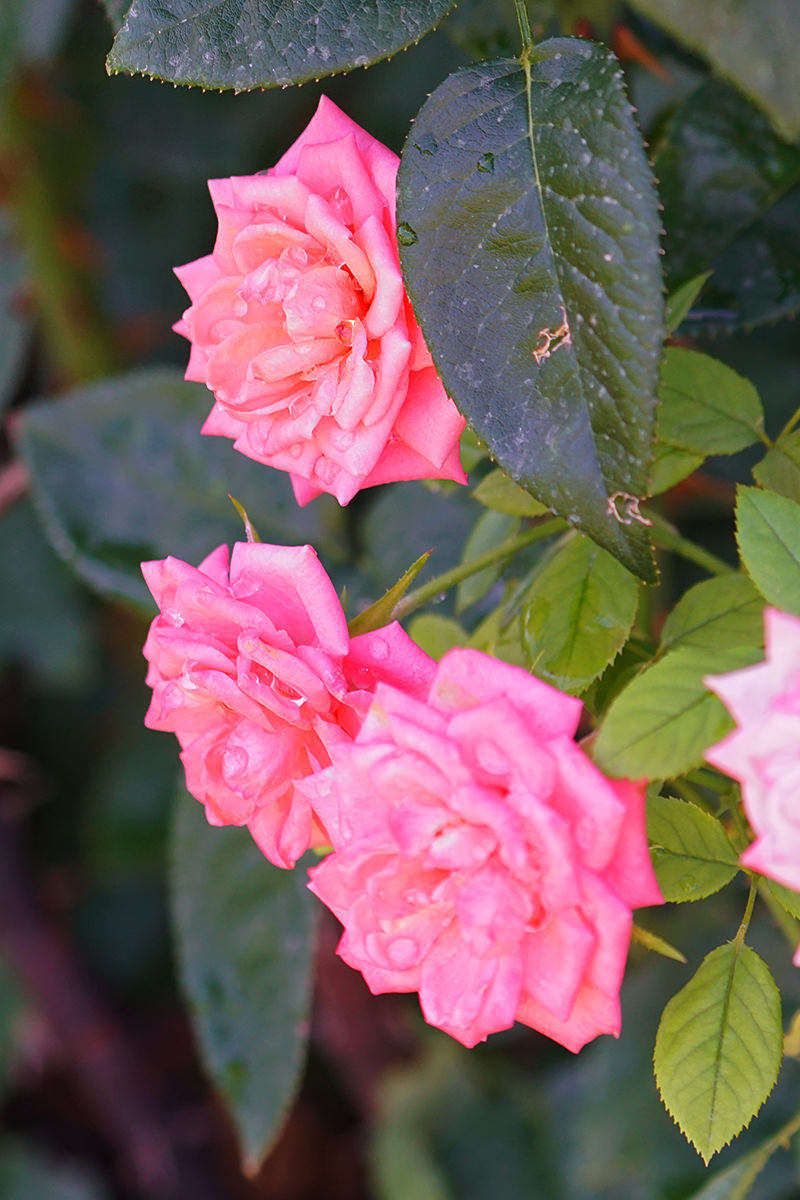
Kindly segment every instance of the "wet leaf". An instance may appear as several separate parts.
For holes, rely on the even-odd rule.
[[[580,528],[637,574],[652,580],[654,570],[645,528],[630,516],[629,500],[646,495],[655,411],[655,385],[663,330],[657,211],[652,178],[613,57],[600,47],[578,39],[558,39],[540,44],[525,62],[509,60],[481,64],[454,74],[434,92],[417,117],[403,153],[398,184],[402,264],[413,303],[445,386],[502,468],[537,498]],[[615,517],[611,497],[623,499]]]
[[[106,62],[110,73],[127,71],[206,88],[244,90],[299,83],[374,63],[414,43],[435,26],[451,6],[451,0],[405,0],[393,5],[377,0],[177,0],[166,5],[158,0],[133,0]]]

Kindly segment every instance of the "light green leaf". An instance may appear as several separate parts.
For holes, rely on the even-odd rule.
[[[468,634],[458,622],[450,618],[435,614],[423,613],[414,617],[408,626],[408,634],[418,646],[438,661],[449,650],[458,646],[465,646],[469,640]]]
[[[668,295],[665,310],[665,326],[668,334],[674,333],[688,314],[710,276],[711,272],[704,272],[684,282]]]
[[[757,391],[751,383],[721,361],[696,351],[679,347],[667,347],[662,361],[657,430],[658,439],[691,453],[714,455],[734,453],[758,441],[763,433],[763,411]]]
[[[647,830],[654,867],[665,901],[679,902],[699,900],[717,891],[728,883],[738,872],[738,856],[720,822],[693,804],[673,796],[648,796],[647,811]]]
[[[525,59],[487,62],[455,73],[434,92],[416,118],[403,152],[398,181],[398,236],[403,269],[414,306],[445,387],[502,468],[534,496],[590,536],[643,579],[655,579],[646,527],[615,515],[612,499],[646,495],[655,416],[655,393],[663,333],[657,207],[653,181],[615,59],[604,48],[578,38],[541,42]]]
[[[691,454],[657,440],[654,446],[654,457],[651,466],[650,481],[648,487],[648,494],[653,496],[668,491],[703,465],[706,456]]]
[[[638,581],[609,554],[585,537],[572,534],[559,545],[536,574],[522,607],[521,616],[524,645],[530,668],[536,675],[564,691],[579,692],[601,673],[616,656],[629,636],[637,611],[639,592]]]
[[[661,635],[661,652],[671,651],[679,647],[692,647],[702,650],[726,652],[729,646],[746,645],[756,647],[763,644],[763,600],[749,578],[742,573],[731,574],[720,577],[714,577],[692,587],[685,593],[666,619]]]
[[[188,1000],[203,1058],[210,1074],[232,1114],[247,1171],[254,1172],[266,1156],[298,1086],[306,1050],[314,944],[314,899],[307,889],[304,870],[284,871],[270,864],[259,851],[246,829],[210,827],[200,804],[185,793],[180,794],[173,834],[171,875],[174,933],[182,986]]]
[[[722,738],[734,725],[722,703],[704,685],[703,678],[707,673],[725,671],[751,665],[763,656],[759,650],[746,647],[730,647],[726,653],[704,651],[689,647],[676,650],[638,675],[617,697],[608,710],[592,749],[592,756],[601,769],[613,776],[637,779],[665,779],[677,776],[700,763],[707,748]]]
[[[206,88],[244,90],[299,83],[374,63],[414,43],[436,25],[451,5],[451,0],[405,0],[390,5],[378,0],[169,0],[133,0],[106,62],[110,73],[127,71]]]
[[[764,885],[783,908],[792,916],[800,920],[800,894],[772,880],[764,879]]]
[[[762,487],[771,490],[800,504],[800,429],[797,429],[777,441],[767,452],[764,457],[753,469],[753,476]]]
[[[737,540],[744,565],[759,591],[771,605],[800,616],[800,504],[772,492],[750,487],[739,487],[737,497],[736,514]]]
[[[51,543],[88,584],[107,595],[128,600],[152,612],[152,602],[140,572],[139,562],[172,554],[196,565],[220,543],[242,541],[242,525],[228,499],[229,491],[241,501],[267,542],[315,544],[321,551],[341,520],[337,504],[300,509],[294,500],[287,477],[232,451],[227,440],[200,435],[200,427],[209,407],[210,395],[202,385],[185,383],[177,370],[143,370],[74,390],[63,397],[27,408],[20,423],[19,446],[31,473],[34,502]]]
[[[733,941],[710,952],[688,984],[669,1001],[662,1015],[655,1044],[654,1061],[656,1079],[662,1099],[670,1114],[706,1163],[748,1124],[761,1107],[775,1084],[781,1063],[783,1038],[780,996],[768,968],[751,948]]]
[[[515,535],[519,528],[519,518],[490,509],[480,515],[473,528],[464,547],[462,562],[467,563],[472,559],[477,558]],[[478,572],[459,583],[456,592],[456,612],[460,614],[480,600],[498,579],[505,563],[497,563]]]
[[[473,493],[475,499],[489,509],[518,517],[536,517],[548,512],[547,508],[509,478],[504,471],[497,469],[485,476]]]
[[[678,41],[709,60],[714,68],[750,97],[766,113],[781,136],[790,141],[800,136],[800,92],[797,87],[796,47],[800,38],[800,9],[795,0],[689,0],[630,0],[633,7],[664,28]]]

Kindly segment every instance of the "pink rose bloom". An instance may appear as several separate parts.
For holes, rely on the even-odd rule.
[[[425,1019],[470,1047],[519,1020],[575,1051],[599,1034],[620,1032],[619,992],[629,944],[633,907],[662,902],[650,861],[644,827],[644,788],[604,777],[573,740],[582,704],[520,670],[474,650],[454,649],[441,659],[426,702],[381,684],[355,742],[331,748],[333,765],[300,785],[329,831],[335,852],[311,872],[311,888],[345,925],[338,953],[362,973],[373,993],[418,991]]]
[[[344,614],[332,583],[311,546],[291,547],[238,543],[229,559],[228,546],[220,546],[196,568],[173,557],[141,564],[145,579],[161,611],[152,622],[144,649],[153,697],[144,721],[148,727],[177,734],[189,792],[204,804],[211,824],[247,825],[266,857],[279,866],[291,866],[311,845],[326,844],[329,838],[305,796],[296,791],[295,781],[329,763],[331,746],[351,740],[359,728],[378,680],[385,680],[416,695],[425,695],[436,666],[396,624],[350,639]]]
[[[443,389],[406,296],[396,247],[395,189],[399,158],[348,118],[324,96],[310,124],[276,166],[258,175],[210,181],[209,187],[220,225],[213,253],[175,270],[193,302],[175,328],[193,343],[186,378],[208,384],[216,399],[202,432],[232,437],[239,452],[290,474],[299,504],[327,491],[346,505],[360,488],[397,480],[444,477],[466,483],[459,456],[459,437],[465,423]]]
[[[708,761],[741,783],[743,806],[757,838],[741,857],[742,864],[800,893],[800,618],[770,608],[765,611],[766,659],[761,664],[705,679],[708,687],[719,696],[737,722],[737,729],[705,753]],[[800,947],[794,961],[800,966]]]

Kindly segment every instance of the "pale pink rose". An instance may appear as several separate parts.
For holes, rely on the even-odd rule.
[[[350,639],[342,608],[332,583],[311,546],[291,547],[238,543],[229,559],[228,546],[220,546],[196,568],[173,557],[141,564],[145,579],[161,611],[152,623],[144,649],[153,696],[144,722],[151,728],[174,732],[180,743],[188,790],[204,804],[211,824],[247,825],[265,855],[279,866],[290,866],[312,845],[326,844],[328,837],[305,796],[294,789],[296,780],[330,763],[330,747],[351,740],[360,727],[378,680],[386,680],[417,695],[426,695],[435,665],[396,624]]]
[[[772,609],[765,610],[766,658],[761,664],[705,679],[707,686],[719,696],[737,722],[737,729],[706,752],[706,760],[740,782],[745,811],[756,838],[741,857],[742,864],[800,893],[800,618]],[[800,966],[800,947],[794,961]]]
[[[645,837],[643,787],[605,778],[573,740],[582,705],[518,669],[474,650],[456,649],[443,656],[426,702],[381,684],[355,742],[332,748],[333,765],[299,784],[326,825],[335,851],[311,872],[311,888],[345,925],[338,951],[345,961],[362,972],[373,993],[418,991],[425,1019],[469,1047],[520,1020],[575,1051],[600,1033],[619,1033],[619,990],[627,956],[634,906],[661,903]]]
[[[193,343],[186,378],[208,384],[216,399],[202,432],[235,438],[235,447],[250,458],[290,473],[299,504],[327,491],[346,505],[360,488],[397,480],[440,477],[466,482],[459,458],[459,437],[465,423],[441,385],[405,292],[396,247],[395,187],[399,159],[323,96],[310,124],[276,166],[258,175],[209,181],[220,230],[212,254],[175,270],[193,302],[175,328]]]

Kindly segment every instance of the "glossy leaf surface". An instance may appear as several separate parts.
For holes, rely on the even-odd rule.
[[[684,322],[686,330],[711,332],[739,325],[750,327],[794,313],[800,304],[800,147],[786,144],[771,130],[767,121],[745,98],[714,79],[697,88],[674,111],[659,142],[654,164],[664,207],[666,270],[672,288],[711,269],[700,301]]]
[[[199,434],[210,398],[204,386],[184,383],[178,371],[154,370],[134,373],[77,390],[58,400],[29,408],[21,425],[20,448],[32,474],[34,500],[53,546],[91,586],[108,595],[152,607],[138,564],[143,560],[174,555],[196,564],[220,543],[244,540],[241,522],[228,498],[229,491],[242,502],[266,542],[323,542],[321,521],[326,510],[338,518],[327,506],[298,509],[286,478],[232,451],[228,441]]]
[[[405,0],[400,4],[379,0],[220,0],[134,0],[106,60],[109,72],[127,71],[206,88],[244,90],[299,83],[374,63],[416,42],[438,22],[451,6],[451,0]]]
[[[401,260],[413,303],[446,388],[501,466],[536,497],[580,528],[642,578],[654,578],[646,529],[633,519],[624,499],[615,518],[612,496],[645,496],[655,413],[655,385],[663,329],[656,200],[651,175],[614,58],[600,47],[578,39],[559,39],[539,44],[523,62],[503,60],[461,70],[439,87],[421,110],[404,149],[398,182]]]

